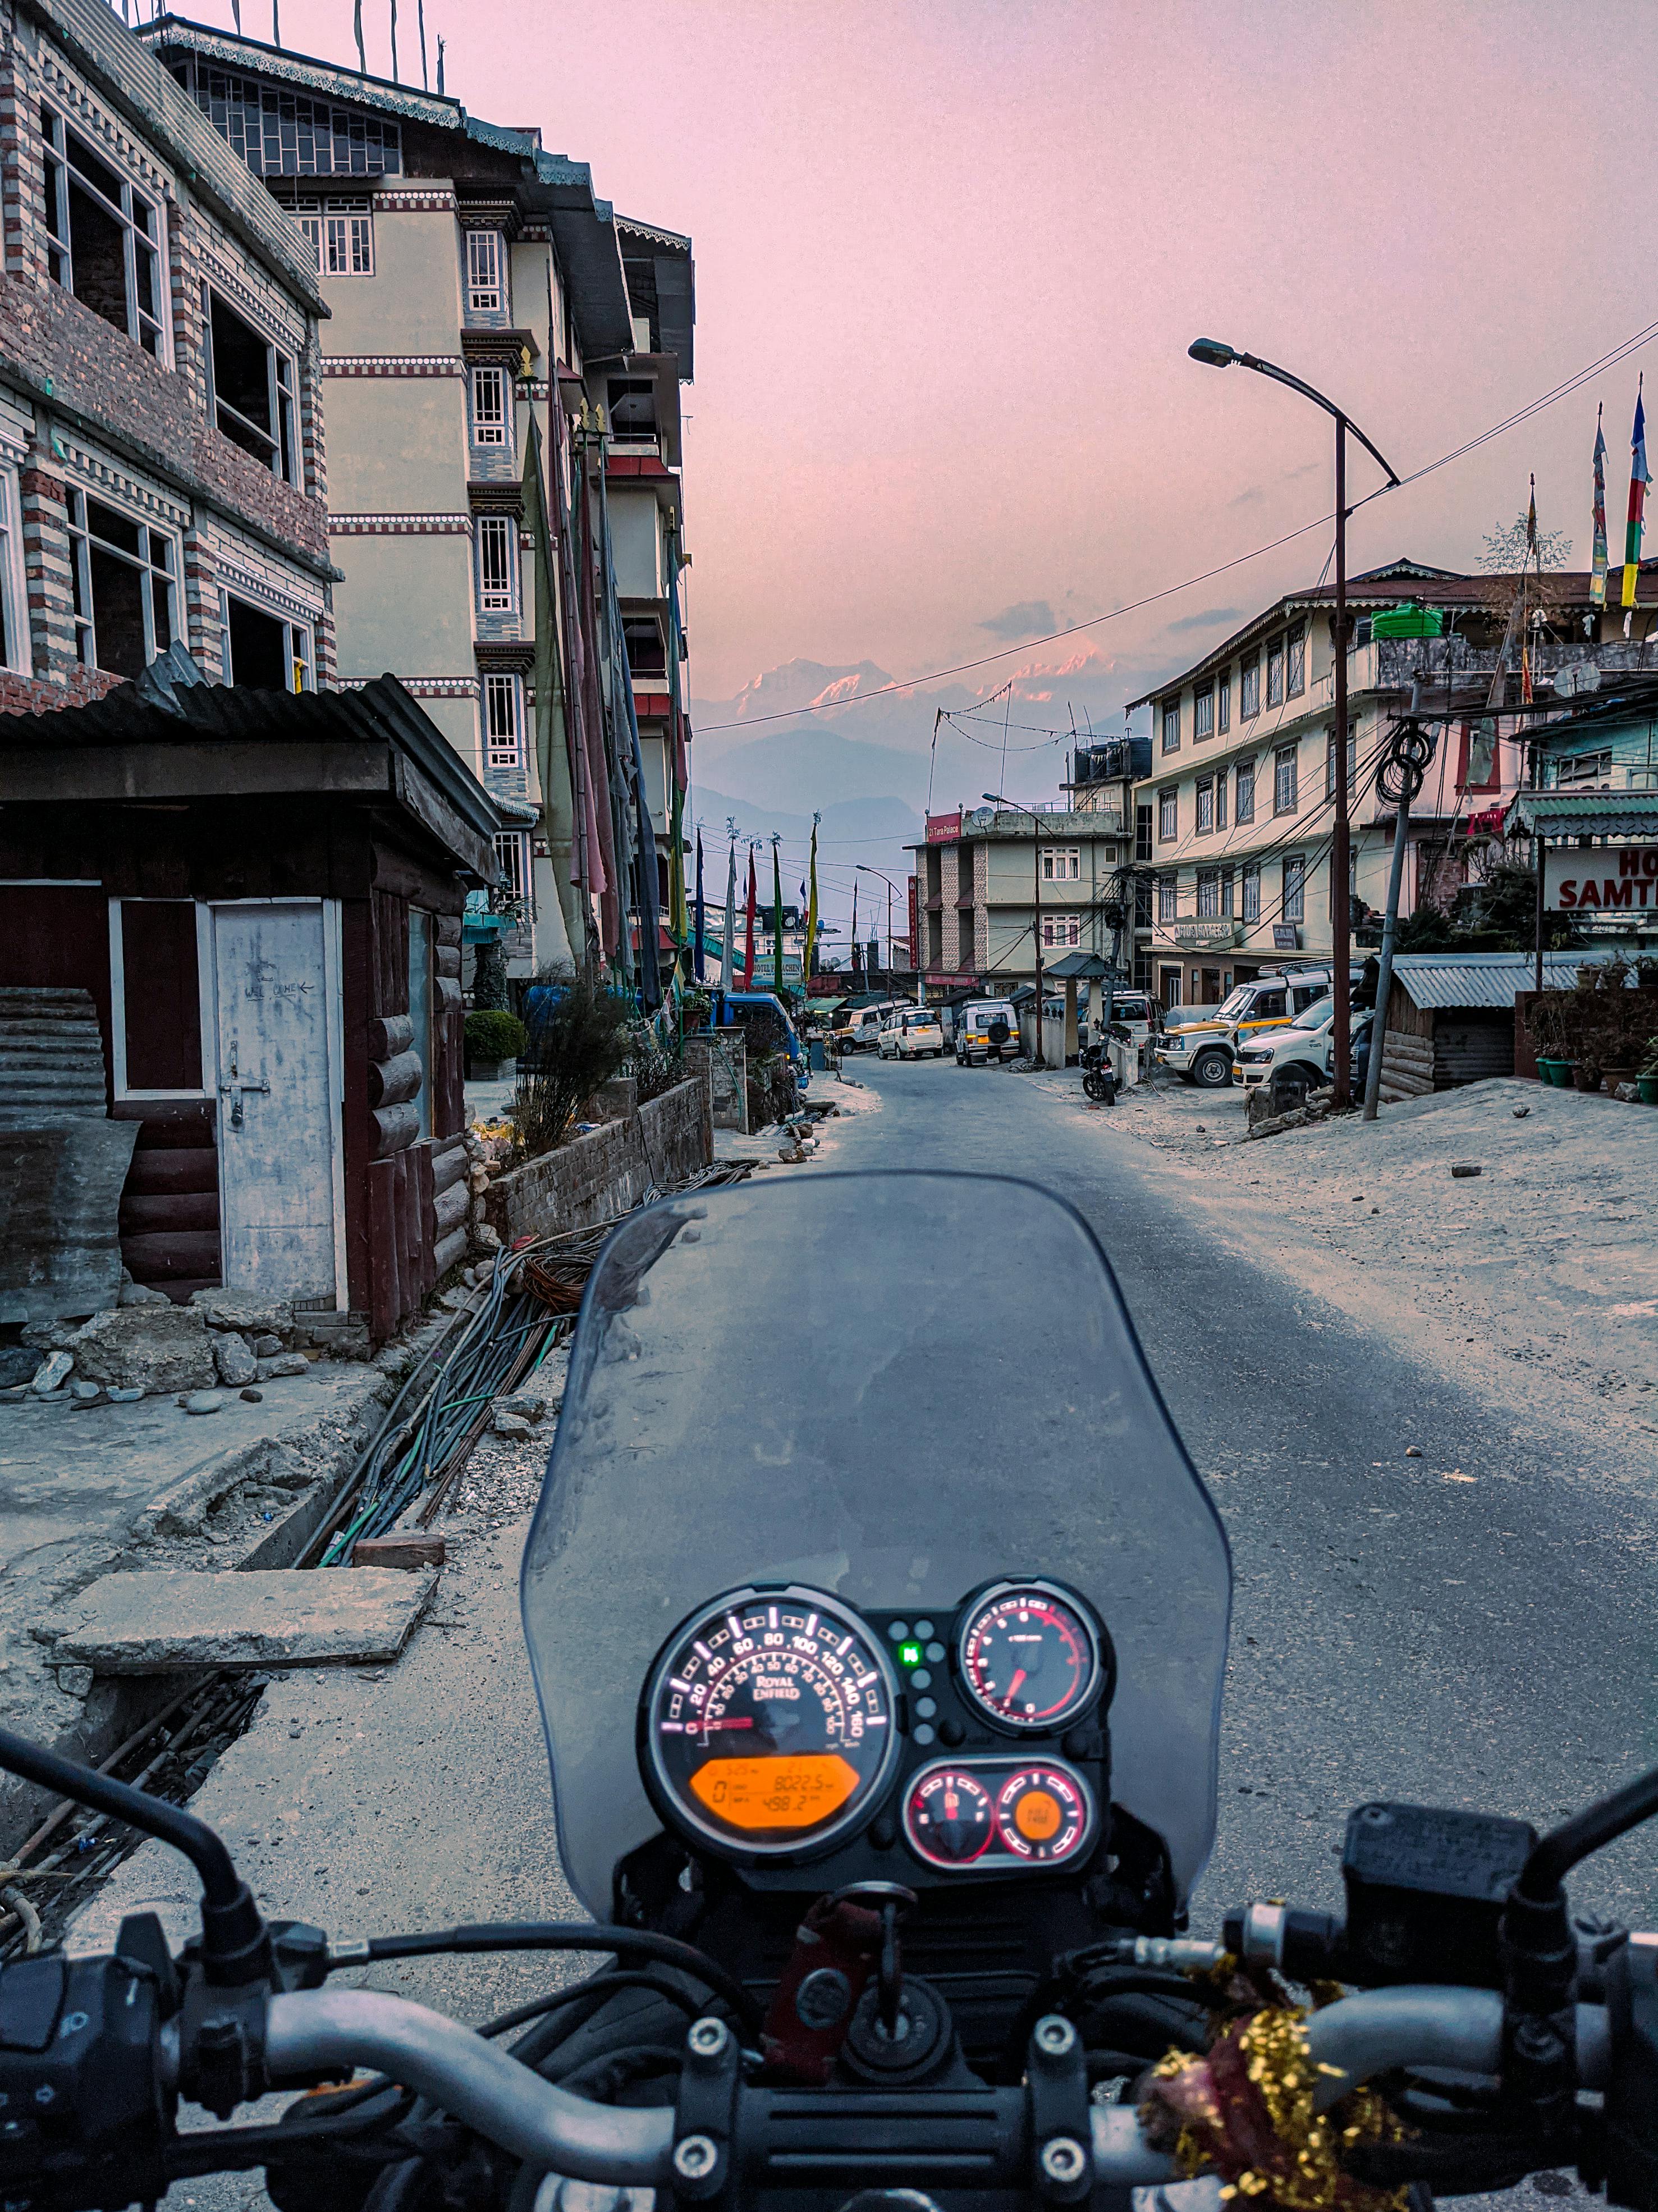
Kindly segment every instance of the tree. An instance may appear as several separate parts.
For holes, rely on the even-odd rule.
[[[1477,559],[1477,568],[1488,574],[1512,576],[1540,563],[1544,572],[1563,568],[1572,548],[1572,540],[1561,532],[1539,532],[1534,555],[1527,546],[1527,517],[1523,510],[1513,523],[1484,537],[1485,551]]]

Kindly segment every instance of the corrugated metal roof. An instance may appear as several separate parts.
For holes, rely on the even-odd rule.
[[[16,987],[0,989],[0,1128],[42,1127],[76,1119],[105,1120],[108,1115],[102,1036],[94,1001],[84,990]]]
[[[1445,953],[1403,955],[1394,960],[1394,976],[1418,1009],[1513,1008],[1517,992],[1533,988],[1536,965],[1532,954],[1500,952],[1479,954]],[[1544,957],[1544,984],[1549,989],[1570,988],[1580,967],[1612,956],[1586,950],[1546,951]]]
[[[1619,837],[1658,836],[1658,791],[1616,793],[1596,790],[1566,792],[1521,792],[1510,804],[1504,826],[1508,834]]]

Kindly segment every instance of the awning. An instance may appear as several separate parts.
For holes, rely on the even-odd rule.
[[[805,1003],[805,1009],[808,1012],[817,1013],[833,1012],[847,1002],[842,998],[839,997],[810,998]]]
[[[1510,1009],[1515,1004],[1517,992],[1532,990],[1536,973],[1533,953],[1500,952],[1479,954],[1453,953],[1400,955],[1394,961],[1394,981],[1418,1009]],[[1571,989],[1580,968],[1612,957],[1612,947],[1545,951],[1543,975],[1546,989]]]
[[[1113,979],[1118,972],[1111,962],[1096,953],[1074,951],[1065,954],[1056,960],[1043,963],[1044,978],[1052,981],[1102,981]]]
[[[1618,793],[1588,791],[1520,792],[1509,805],[1504,824],[1505,835],[1549,837],[1576,836],[1614,838],[1658,836],[1658,791]]]

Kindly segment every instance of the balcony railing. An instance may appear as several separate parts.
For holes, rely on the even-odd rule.
[[[1381,639],[1355,653],[1354,680],[1363,688],[1407,690],[1414,682],[1430,688],[1473,688],[1490,682],[1498,670],[1499,653],[1496,647],[1477,648],[1462,637],[1452,636],[1436,639]],[[1619,638],[1600,641],[1546,641],[1533,646],[1531,655],[1533,688],[1541,694],[1554,690],[1553,678],[1563,668],[1589,665],[1606,677],[1641,672],[1658,675],[1658,652],[1642,642]],[[1507,672],[1516,690],[1520,675],[1520,649],[1516,645],[1509,649]],[[1366,684],[1358,672],[1367,655],[1373,656],[1373,674]]]

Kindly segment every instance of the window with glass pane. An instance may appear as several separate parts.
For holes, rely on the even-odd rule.
[[[1177,787],[1172,787],[1159,793],[1158,837],[1161,842],[1170,842],[1178,836],[1178,799]]]
[[[481,609],[484,611],[511,611],[516,604],[515,570],[517,563],[516,523],[509,517],[484,514],[477,520],[478,582]]]
[[[77,658],[83,665],[134,678],[175,640],[176,629],[176,549],[172,538],[73,489],[67,497],[72,610]]]
[[[1206,777],[1199,780],[1195,787],[1195,830],[1199,834],[1212,832],[1214,827],[1214,779]]]
[[[1297,624],[1285,635],[1285,681],[1287,696],[1295,696],[1303,692],[1305,688],[1305,649],[1306,639],[1304,624]]]
[[[504,257],[502,234],[492,230],[471,229],[465,233],[468,309],[476,313],[496,313],[505,308],[503,274]]]
[[[1235,883],[1234,870],[1229,865],[1220,870],[1220,912],[1224,917],[1231,918],[1235,911]]]
[[[1303,854],[1287,855],[1283,863],[1283,884],[1282,912],[1286,922],[1301,922],[1304,918],[1305,860]]]
[[[1260,667],[1258,657],[1254,656],[1240,664],[1239,678],[1239,711],[1241,719],[1250,719],[1260,712]]]
[[[1253,822],[1254,816],[1255,762],[1252,757],[1238,761],[1236,769],[1236,822],[1241,825]]]
[[[519,707],[519,679],[514,675],[492,673],[484,678],[484,701],[486,734],[486,757],[488,767],[499,769],[516,769],[522,763]]]
[[[1080,878],[1080,849],[1044,846],[1042,854],[1042,875],[1044,881],[1073,881]]]
[[[1231,719],[1231,691],[1230,672],[1221,673],[1216,684],[1216,726],[1218,732],[1225,733],[1230,730]]]
[[[472,442],[481,447],[505,447],[508,442],[507,381],[506,370],[499,367],[480,367],[472,371]]]
[[[527,895],[528,872],[527,838],[522,832],[501,832],[495,835],[494,842],[501,875],[501,890],[510,901],[523,902]]]
[[[1173,875],[1163,875],[1157,879],[1157,917],[1160,924],[1173,922],[1177,917],[1178,878]]]
[[[1333,798],[1336,790],[1335,732],[1333,727],[1327,732],[1325,798]],[[1347,753],[1347,781],[1351,792],[1356,781],[1357,723],[1350,723]]]
[[[348,202],[325,201],[301,204],[296,210],[296,219],[317,251],[320,274],[330,276],[371,276],[374,274],[373,219],[371,210]]]
[[[1079,946],[1081,937],[1081,917],[1075,915],[1045,915],[1042,921],[1042,941],[1045,949],[1054,950],[1075,949]]]
[[[1162,749],[1166,754],[1179,750],[1181,740],[1181,709],[1179,698],[1175,698],[1163,702],[1162,711]]]
[[[1240,898],[1241,919],[1247,922],[1258,922],[1260,919],[1260,871],[1257,863],[1246,863],[1241,870]]]
[[[1274,813],[1295,812],[1297,806],[1297,754],[1296,746],[1290,746],[1278,750],[1274,756]]]
[[[1197,911],[1199,919],[1218,919],[1220,914],[1219,892],[1219,872],[1216,869],[1200,869],[1197,877]]]
[[[50,277],[106,320],[134,339],[160,362],[167,359],[161,259],[162,237],[159,204],[122,176],[50,106],[40,110],[43,185],[41,213]]]
[[[1212,684],[1198,688],[1193,693],[1193,741],[1206,738],[1212,733],[1214,727],[1214,690]]]
[[[296,383],[294,359],[274,345],[208,286],[203,286],[203,319],[211,412],[218,430],[283,480],[296,485],[301,479],[295,405]]]
[[[1283,638],[1271,641],[1266,648],[1266,703],[1269,708],[1281,703],[1284,698],[1284,652]]]
[[[1214,826],[1217,830],[1224,830],[1227,826],[1228,811],[1227,802],[1227,775],[1223,770],[1215,777],[1214,802]]]
[[[1135,860],[1141,861],[1149,860],[1152,858],[1153,839],[1153,809],[1148,805],[1137,803],[1135,810]]]
[[[8,465],[0,465],[0,666],[23,675],[32,674],[33,662],[27,622],[26,577],[21,542],[20,493],[16,471]]]

